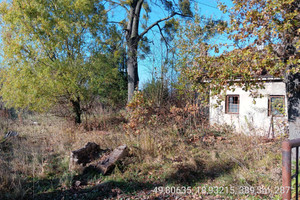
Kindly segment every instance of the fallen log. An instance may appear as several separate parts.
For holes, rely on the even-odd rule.
[[[112,172],[115,167],[117,161],[121,160],[123,158],[128,155],[127,147],[126,145],[122,145],[113,150],[114,151],[110,153],[108,157],[107,157],[103,160],[97,163],[97,164],[93,166],[98,169],[102,172],[103,175],[106,175]]]

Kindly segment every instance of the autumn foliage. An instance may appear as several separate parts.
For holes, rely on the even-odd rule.
[[[128,134],[129,133],[139,134],[144,128],[148,128],[155,129],[167,125],[174,128],[173,129],[177,132],[181,134],[185,133],[187,129],[194,129],[200,126],[207,125],[207,115],[206,111],[205,106],[195,102],[193,104],[186,99],[184,99],[173,101],[173,104],[166,104],[160,107],[155,107],[153,100],[146,99],[142,91],[136,92],[132,101],[127,105],[126,112],[124,112],[124,116],[128,119],[128,123],[123,125]]]

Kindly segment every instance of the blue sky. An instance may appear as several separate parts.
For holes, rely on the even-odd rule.
[[[140,89],[147,81],[151,80],[152,75],[155,70],[155,68],[160,68],[162,55],[164,51],[163,47],[161,47],[160,39],[160,35],[157,27],[154,27],[154,29],[148,32],[147,35],[148,38],[153,40],[152,48],[152,52],[148,55],[147,55],[145,60],[139,60],[139,71],[140,85]],[[217,0],[198,0],[197,3],[198,1],[199,14],[207,17],[211,17],[215,19],[219,19],[228,20],[229,18],[227,14],[225,14],[218,9],[217,5]],[[164,15],[162,13],[163,10],[157,9],[159,10],[153,10],[149,17],[153,19],[152,20],[152,22],[160,18],[163,18]],[[214,40],[219,40],[223,42],[227,40],[228,39],[223,36],[219,36]],[[231,1],[223,1],[226,5],[231,6]],[[152,17],[153,14],[156,17]]]

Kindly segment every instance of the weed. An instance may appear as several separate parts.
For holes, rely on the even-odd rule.
[[[178,128],[166,123],[151,127],[147,125],[141,126],[132,132],[127,128],[123,129],[123,123],[115,124],[110,121],[119,114],[113,114],[113,116],[103,116],[101,120],[106,120],[105,131],[92,128],[84,128],[76,126],[70,126],[67,122],[53,116],[29,115],[24,120],[22,125],[10,123],[9,129],[17,131],[20,136],[0,144],[0,199],[7,199],[41,199],[45,198],[58,199],[65,197],[72,199],[91,199],[100,197],[107,198],[124,198],[130,196],[138,196],[142,194],[148,196],[155,195],[152,191],[157,185],[164,186],[189,186],[196,188],[203,185],[224,187],[229,186],[247,186],[251,187],[266,186],[280,186],[280,176],[281,156],[279,139],[265,140],[261,137],[235,134],[229,126],[220,126],[210,127],[202,125],[195,128],[188,128],[183,135],[179,133]],[[97,142],[102,149],[112,149],[125,143],[129,148],[129,156],[117,165],[111,176],[103,176],[97,171],[68,171],[70,151],[83,147],[88,142]],[[249,195],[233,194],[223,194],[227,198],[250,198]],[[265,197],[276,198],[275,196],[265,195],[251,195],[252,200]],[[39,125],[32,125],[29,120],[39,121]],[[78,192],[72,193],[74,186]],[[206,194],[198,194],[204,198]],[[79,186],[74,183],[79,180]],[[193,200],[192,196],[187,198]]]

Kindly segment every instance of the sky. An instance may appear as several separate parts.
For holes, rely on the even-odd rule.
[[[160,68],[162,55],[164,52],[160,42],[160,37],[161,37],[157,27],[153,27],[155,28],[147,33],[147,37],[153,42],[151,46],[152,47],[152,51],[148,56],[147,54],[146,59],[143,60],[139,59],[139,70],[140,88],[147,82],[151,79],[155,69]],[[228,20],[229,16],[218,9],[217,5],[217,0],[197,0],[200,15],[203,15],[207,17],[212,17],[213,19],[217,19]],[[153,20],[153,21],[163,17],[164,16],[162,13],[163,10],[154,10],[151,14],[155,16]],[[223,37],[225,36],[219,36],[215,39],[218,40],[222,40],[223,42],[227,40],[228,39]],[[226,0],[228,1],[223,1],[226,5],[230,6],[231,5],[230,1]]]

